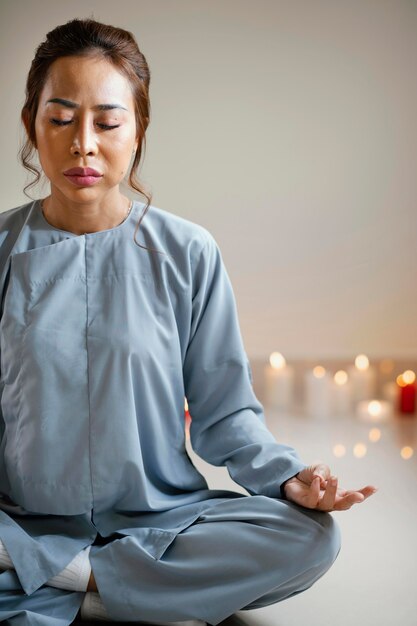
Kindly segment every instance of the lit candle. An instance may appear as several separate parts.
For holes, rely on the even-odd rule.
[[[400,389],[398,409],[400,413],[415,413],[416,397],[416,374],[411,370],[407,370],[397,377],[397,383]]]
[[[332,409],[335,414],[340,414],[345,415],[351,412],[351,385],[347,374],[344,370],[340,370],[335,373],[331,384],[332,404]]]
[[[291,409],[294,399],[294,367],[286,365],[286,361],[282,354],[278,352],[273,352],[270,356],[269,360],[270,364],[265,367],[265,404],[274,409]]]
[[[308,370],[305,375],[306,390],[305,405],[306,414],[317,417],[327,417],[331,411],[331,380],[329,375],[323,366],[316,366],[312,370]]]
[[[392,406],[390,402],[381,400],[373,400],[369,401],[365,400],[358,403],[356,410],[357,417],[363,421],[374,423],[384,422],[390,419],[392,415]]]
[[[376,372],[374,367],[369,365],[369,360],[367,356],[362,353],[355,358],[355,365],[348,368],[349,377],[352,383],[352,400],[354,408],[358,402],[365,400],[371,400],[376,394]]]

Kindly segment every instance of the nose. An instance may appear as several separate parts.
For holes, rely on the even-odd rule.
[[[80,119],[77,124],[73,124],[74,131],[71,149],[72,154],[81,156],[88,155],[95,155],[98,150],[96,133],[92,121],[85,117],[84,119]]]

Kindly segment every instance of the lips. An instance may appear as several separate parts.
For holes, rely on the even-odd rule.
[[[96,170],[92,168],[86,168],[76,167],[65,171],[63,175],[69,176],[94,177],[98,177],[102,176],[102,174]]]
[[[64,174],[69,182],[73,185],[77,187],[88,187],[93,186],[99,184],[100,179],[103,175],[95,169],[91,168],[85,168],[75,167],[77,168],[72,168],[64,172]]]

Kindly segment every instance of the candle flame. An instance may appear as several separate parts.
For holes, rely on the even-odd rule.
[[[373,417],[377,417],[380,416],[382,410],[382,406],[380,402],[377,400],[373,400],[369,402],[368,406],[368,410],[369,414]]]
[[[286,360],[282,354],[278,352],[274,352],[270,355],[269,359],[271,366],[275,369],[282,369],[284,368],[286,364]]]
[[[403,381],[407,384],[411,384],[415,382],[416,378],[416,373],[411,370],[406,370],[402,375]]]
[[[186,413],[188,410],[188,403],[187,398],[184,398],[185,402],[184,406]]]
[[[319,366],[314,367],[313,372],[314,377],[317,378],[322,378],[324,377],[326,372],[325,368],[319,365]]]
[[[347,373],[343,370],[340,370],[335,373],[334,378],[335,383],[340,386],[346,384],[348,377]]]
[[[368,357],[364,354],[359,354],[355,359],[355,364],[356,368],[362,371],[367,370],[369,367],[369,361]]]
[[[396,378],[396,380],[397,384],[401,387],[405,387],[406,386],[414,383],[416,378],[416,374],[411,370],[406,370]]]

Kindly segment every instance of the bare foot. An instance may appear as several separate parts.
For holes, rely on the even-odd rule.
[[[87,591],[93,591],[98,592],[98,591],[93,573],[92,570],[91,572],[87,588]]]

